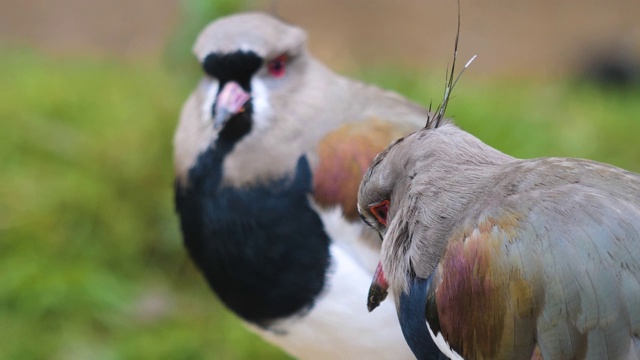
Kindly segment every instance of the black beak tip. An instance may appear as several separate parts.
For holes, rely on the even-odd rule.
[[[382,301],[384,301],[387,295],[387,290],[381,287],[374,283],[370,288],[368,296],[367,307],[369,312],[371,312],[379,306]]]
[[[380,302],[378,301],[376,301],[370,297],[367,303],[367,308],[369,312],[371,312],[377,308],[379,306]]]

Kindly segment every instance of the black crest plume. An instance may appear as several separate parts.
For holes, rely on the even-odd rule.
[[[454,48],[454,54],[451,69],[447,68],[446,75],[445,88],[442,102],[440,104],[436,109],[434,113],[432,113],[428,116],[425,128],[436,128],[441,125],[453,89],[464,72],[475,59],[478,55],[474,55],[465,65],[458,75],[455,77],[455,67],[456,63],[460,31],[461,18],[460,13],[460,3],[459,0],[457,2],[458,7],[457,30]],[[429,109],[431,112],[431,103]]]

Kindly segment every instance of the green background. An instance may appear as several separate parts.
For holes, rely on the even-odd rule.
[[[239,321],[221,306],[189,261],[183,249],[172,201],[172,137],[181,105],[197,82],[199,69],[188,50],[196,34],[209,19],[240,9],[242,3],[190,1],[185,4],[186,22],[175,34],[163,58],[154,60],[109,60],[86,57],[51,57],[26,48],[0,48],[0,296],[0,359],[284,359],[285,355],[245,329]],[[499,150],[518,157],[567,156],[589,158],[613,164],[636,172],[640,171],[640,105],[638,88],[603,89],[569,78],[548,82],[532,78],[475,80],[463,77],[455,91],[448,112],[458,125]],[[347,75],[397,91],[422,104],[440,102],[445,69],[428,72],[390,67],[361,70]]]

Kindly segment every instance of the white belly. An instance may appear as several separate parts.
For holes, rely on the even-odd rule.
[[[331,253],[333,262],[327,281],[328,287],[317,301],[314,307],[307,313],[300,317],[281,321],[274,328],[287,334],[279,335],[274,332],[253,328],[268,341],[277,345],[293,356],[304,360],[323,359],[415,359],[404,339],[397,318],[395,307],[392,301],[385,301],[374,312],[368,313],[366,305],[367,294],[372,275],[364,271],[345,251],[332,244]]]

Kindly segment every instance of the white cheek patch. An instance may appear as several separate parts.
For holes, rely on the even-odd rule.
[[[257,78],[252,78],[251,83],[251,90],[253,110],[253,115],[254,125],[259,129],[263,129],[267,127],[269,123],[269,119],[271,118],[273,111],[269,101],[269,92],[267,87],[261,79]]]
[[[204,101],[202,102],[201,113],[201,118],[203,122],[208,122],[212,120],[212,112],[213,106],[215,102],[218,91],[218,81],[203,80],[203,82],[201,86],[201,90],[204,94]]]
[[[269,124],[269,120],[273,114],[273,110],[269,102],[269,92],[267,87],[261,79],[253,78],[251,81],[251,99],[253,106],[253,115],[254,125],[260,129],[264,129]],[[200,114],[202,122],[210,122],[212,119],[212,110],[215,103],[219,88],[217,81],[206,79],[200,84],[200,90],[203,100],[201,104]]]

